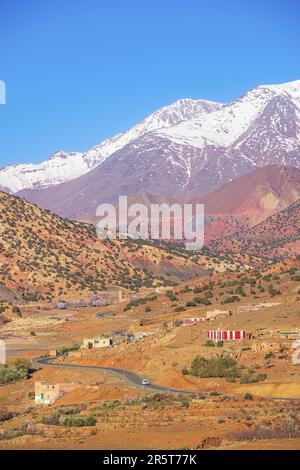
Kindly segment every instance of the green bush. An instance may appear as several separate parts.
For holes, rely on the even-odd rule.
[[[69,352],[72,351],[76,351],[80,349],[80,344],[76,342],[74,342],[72,346],[67,347],[65,346],[61,348],[57,351],[57,355],[60,356],[65,355]]]
[[[227,355],[219,356],[207,359],[198,355],[193,361],[191,367],[191,374],[197,376],[204,378],[215,377],[222,377],[230,379],[232,378],[236,378],[240,376],[240,369],[237,364],[236,360]]]
[[[205,343],[204,346],[207,347],[215,347],[216,345],[215,341],[211,340],[212,339],[208,339]]]
[[[46,416],[44,416],[41,421],[42,423],[43,424],[48,425],[52,425],[56,426],[60,424],[60,414],[57,412],[55,412],[50,415]]]
[[[251,371],[249,371],[245,373],[240,377],[240,383],[243,384],[248,384],[257,383],[266,380],[267,376],[266,374],[255,374]]]
[[[251,393],[247,392],[244,394],[244,399],[247,400],[253,400],[253,395]]]
[[[0,384],[5,384],[15,382],[19,380],[21,380],[27,377],[28,375],[28,370],[26,369],[21,369],[11,368],[6,365],[2,366],[0,366]]]
[[[224,300],[222,303],[225,304],[232,303],[240,301],[240,298],[238,296],[234,295],[229,297],[228,297],[225,299]]]
[[[94,426],[97,422],[96,418],[92,416],[83,417],[79,417],[67,416],[63,422],[64,426],[71,427],[77,427],[90,426]]]
[[[195,307],[196,305],[197,304],[191,301],[189,301],[186,303],[186,307],[188,308],[191,307]]]
[[[18,429],[8,428],[9,429],[5,429],[0,435],[0,440],[9,440],[14,439],[23,435],[23,433],[22,431]]]
[[[179,307],[176,307],[174,311],[177,313],[186,311],[187,310],[183,307],[181,306],[177,306]]]

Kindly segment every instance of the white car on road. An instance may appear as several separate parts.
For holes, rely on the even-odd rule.
[[[149,385],[150,385],[150,384],[149,380],[148,380],[144,378],[142,381],[142,385],[146,386]]]

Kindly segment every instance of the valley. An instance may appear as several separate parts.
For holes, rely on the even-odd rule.
[[[191,279],[172,287],[150,288],[134,300],[116,301],[108,306],[60,309],[39,301],[19,305],[21,315],[9,314],[10,321],[1,327],[1,335],[7,346],[9,367],[17,360],[34,361],[29,378],[1,385],[0,417],[11,412],[11,417],[1,422],[3,436],[0,440],[0,448],[20,449],[28,447],[35,449],[73,448],[84,449],[124,449],[137,448],[198,449],[299,448],[298,424],[300,389],[298,367],[292,363],[292,332],[299,331],[299,284],[300,260],[278,261],[265,270],[252,269],[222,272]],[[209,359],[224,356],[234,361],[237,372],[223,378],[212,372],[203,377],[193,374],[193,362],[196,357]],[[34,403],[34,390],[36,382],[49,383],[72,383],[76,387],[47,406]],[[246,330],[246,339],[210,343],[207,336],[209,331]],[[82,347],[84,338],[96,337],[113,337],[112,346],[87,349]],[[49,365],[43,360],[33,359],[53,355]],[[141,380],[146,377],[150,384],[144,387]],[[186,320],[198,318],[202,320],[193,324]],[[131,379],[130,372],[137,374],[135,379]],[[88,418],[92,424],[83,425]],[[80,420],[84,423],[73,429]],[[9,433],[15,437],[8,439]]]
[[[84,152],[57,152],[40,164],[19,163],[0,168],[0,358],[0,449],[168,449],[173,450],[300,449],[300,375],[299,362],[300,326],[300,139],[300,81],[254,87],[232,102],[222,103],[206,100],[181,99],[156,111],[134,126]],[[185,238],[175,238],[175,216],[168,216],[174,225],[168,238],[119,237],[128,233],[128,225],[118,228],[116,239],[101,239],[97,230],[97,206],[109,202],[117,209],[120,195],[127,195],[129,204],[150,208],[152,204],[170,206],[177,203],[204,204],[204,247],[194,251],[185,249]],[[160,231],[165,220],[159,215]]]

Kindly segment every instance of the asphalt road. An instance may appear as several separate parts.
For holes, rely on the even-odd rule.
[[[53,363],[54,357],[49,357],[45,358],[37,358],[32,361],[34,365],[49,366],[73,369],[84,369],[92,371],[98,371],[107,372],[118,376],[123,378],[135,386],[153,392],[166,392],[180,394],[192,394],[193,392],[164,387],[159,385],[153,384],[146,386],[142,386],[142,381],[145,377],[140,376],[136,373],[118,368],[105,367],[97,366],[91,366],[71,364],[55,363],[54,361]]]

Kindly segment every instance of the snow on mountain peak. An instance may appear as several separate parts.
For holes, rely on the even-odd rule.
[[[238,99],[230,103],[222,105],[208,114],[199,116],[185,122],[180,123],[172,127],[155,131],[159,135],[170,139],[174,142],[193,146],[201,149],[208,145],[227,147],[234,144],[250,127],[253,123],[263,112],[265,108],[275,96],[282,96],[286,97],[288,93],[292,99],[292,103],[298,106],[297,98],[300,97],[300,81],[296,81],[280,85],[263,85],[252,89],[244,94]]]
[[[141,136],[156,129],[169,127],[175,125],[180,122],[191,119],[196,116],[208,113],[218,108],[223,105],[205,100],[181,99],[152,113],[141,122],[128,130],[102,142],[84,153],[59,151],[50,156],[48,159],[40,164],[20,164],[12,165],[0,170],[0,186],[9,188],[10,191],[17,192],[23,189],[44,188],[74,179],[86,173],[99,165],[111,155],[132,141]]]
[[[268,88],[276,92],[285,92],[292,96],[295,99],[299,99],[300,101],[300,80],[294,80],[296,81],[292,81],[280,84],[268,85],[261,86],[258,88]]]
[[[227,149],[237,143],[240,149],[244,136],[265,111],[266,107],[272,103],[273,108],[277,108],[274,119],[278,129],[293,126],[293,131],[288,135],[277,135],[278,145],[282,146],[286,145],[287,150],[296,148],[298,139],[292,136],[300,136],[300,79],[292,82],[276,85],[265,85],[259,86],[247,92],[235,101],[225,104],[207,100],[181,99],[152,113],[139,123],[128,130],[104,141],[83,153],[58,151],[40,164],[21,164],[11,165],[0,170],[0,186],[7,188],[14,193],[23,189],[44,188],[77,178],[102,164],[108,158],[118,151],[133,143],[138,147],[140,137],[149,136],[147,143],[149,147],[151,139],[157,140],[157,145],[162,145],[162,139],[169,141],[169,149],[173,148],[175,154],[179,146],[181,150],[180,162],[188,158],[185,145],[190,147],[189,151],[196,154],[200,150],[211,148]],[[282,117],[278,116],[278,105],[275,100],[281,101]],[[296,118],[289,108],[295,108]],[[252,155],[247,156],[248,162],[252,161]],[[266,148],[270,143],[264,142]],[[170,161],[177,160],[170,157]],[[255,145],[260,145],[258,140]]]

